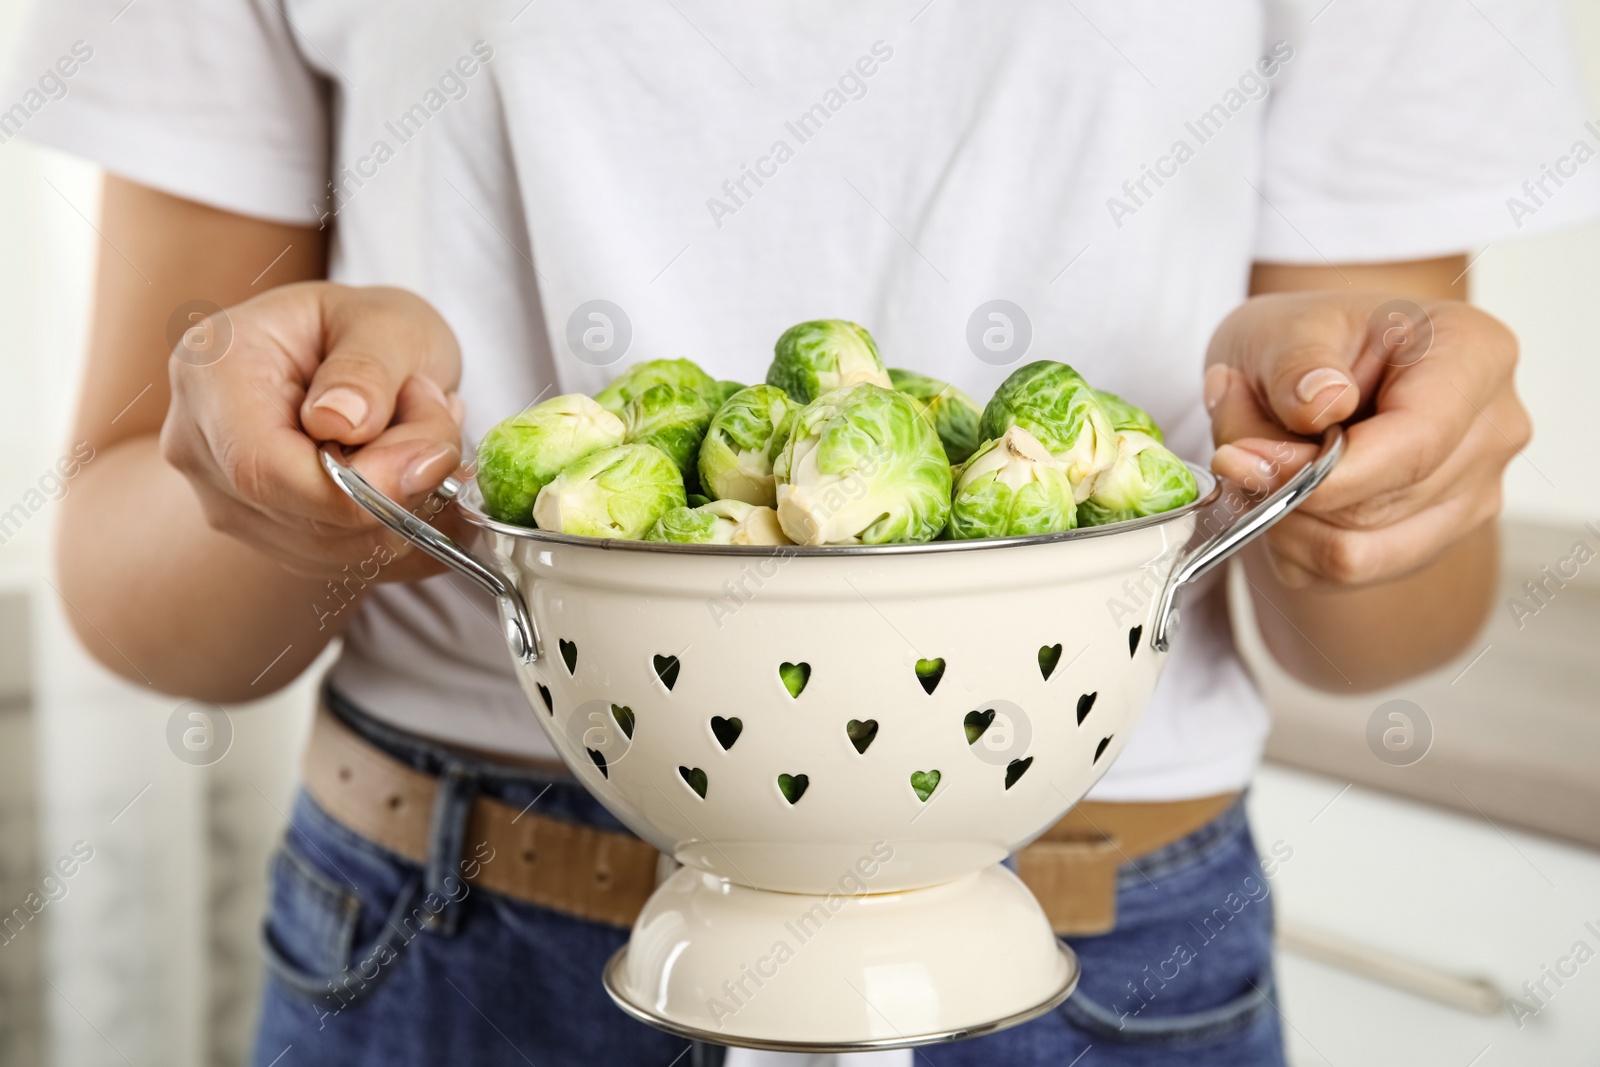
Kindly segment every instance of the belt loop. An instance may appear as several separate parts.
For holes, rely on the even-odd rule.
[[[424,905],[439,904],[439,911],[427,908],[432,916],[431,929],[444,936],[454,936],[460,904],[470,890],[457,868],[462,852],[469,814],[478,792],[478,779],[463,765],[452,762],[447,765],[438,780],[429,835],[428,854],[423,885]]]

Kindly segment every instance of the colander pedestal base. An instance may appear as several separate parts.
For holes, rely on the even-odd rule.
[[[1079,970],[1074,953],[1056,938],[1037,902],[1011,871],[997,865],[942,885],[896,893],[807,895],[755,890],[698,870],[682,868],[659,887],[637,920],[629,943],[612,958],[605,971],[605,987],[619,1006],[635,1018],[679,1036],[726,1045],[795,1052],[850,1052],[938,1043],[991,1032],[1026,1021],[1060,1004],[1076,986]]]

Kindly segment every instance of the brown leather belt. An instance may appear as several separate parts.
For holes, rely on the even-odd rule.
[[[657,883],[660,856],[656,849],[631,835],[559,820],[479,795],[468,816],[463,856],[475,858],[460,867],[473,886],[566,914],[619,927],[630,927]],[[1114,928],[1117,868],[1197,831],[1229,808],[1238,793],[1184,801],[1144,803],[1083,802],[1017,856],[1017,873],[1039,899],[1057,934],[1100,934]],[[323,707],[315,719],[303,767],[305,788],[328,815],[368,840],[421,866],[426,863],[438,779],[404,764],[361,737]]]
[[[1081,802],[1033,843],[1016,854],[1016,872],[1042,905],[1057,934],[1086,935],[1105,933],[1114,928],[1118,869],[1194,833],[1220,816],[1238,799],[1238,792],[1193,799],[1157,802]]]
[[[474,859],[461,867],[469,884],[583,919],[628,928],[657,884],[658,850],[632,835],[556,819],[481,796],[474,800],[467,822],[462,856]],[[317,712],[304,762],[304,786],[326,813],[355,832],[395,854],[420,865],[426,864],[437,778],[411,768],[363,739],[324,707]]]

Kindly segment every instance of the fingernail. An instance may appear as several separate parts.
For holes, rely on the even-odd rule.
[[[1277,468],[1265,458],[1256,453],[1232,444],[1224,444],[1216,449],[1215,459],[1226,465],[1245,465],[1264,478],[1272,478],[1277,474]]]
[[[446,405],[453,420],[459,428],[463,423],[465,412],[464,403],[457,392],[451,391],[446,397]]]
[[[1223,364],[1214,364],[1207,368],[1204,375],[1203,392],[1204,403],[1208,413],[1214,411],[1226,394],[1231,383],[1231,375],[1229,367]]]
[[[1308,403],[1330,388],[1349,388],[1352,384],[1348,376],[1335,369],[1324,367],[1309,371],[1296,385],[1295,392],[1299,400]]]
[[[435,488],[449,472],[460,455],[453,446],[440,445],[424,453],[409,466],[401,478],[401,491],[409,496]],[[448,467],[444,462],[448,456],[449,462]]]
[[[330,411],[347,421],[351,428],[359,427],[368,416],[370,409],[366,399],[356,391],[345,387],[335,387],[325,392],[310,406],[313,411],[325,410]]]

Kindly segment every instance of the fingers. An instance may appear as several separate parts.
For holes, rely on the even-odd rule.
[[[403,290],[378,288],[330,290],[321,307],[326,353],[312,375],[298,417],[312,439],[359,446],[373,440],[389,426],[402,385],[415,375],[427,378],[443,391],[454,389],[459,379],[460,353],[448,325],[425,301]]]
[[[462,453],[460,437],[459,405],[453,405],[431,378],[415,374],[404,382],[398,394],[393,425],[351,456],[352,464],[373,484],[396,499],[411,501],[434,489],[459,465]]]
[[[1357,586],[1397,580],[1422,569],[1438,558],[1440,552],[1497,515],[1501,504],[1501,486],[1497,476],[1478,479],[1469,491],[1452,493],[1401,520],[1373,529],[1350,529],[1297,509],[1270,530],[1265,538],[1276,575],[1283,584],[1296,588],[1318,585]]]
[[[323,470],[318,441],[333,440],[358,446],[353,462],[379,489],[414,511],[460,462],[461,401],[451,392],[459,375],[459,353],[444,321],[419,298],[397,290],[357,290],[322,282],[283,287],[231,309],[236,341],[225,359],[203,367],[172,360],[173,399],[161,437],[162,455],[190,480],[210,524],[303,574],[322,574],[380,553],[394,565],[384,569],[385,580],[431,573],[438,568],[410,553],[331,481]]]
[[[1400,490],[1424,481],[1460,448],[1469,431],[1485,422],[1498,427],[1512,453],[1521,448],[1532,428],[1509,386],[1516,360],[1516,340],[1504,326],[1485,313],[1461,304],[1440,304],[1430,311],[1434,333],[1432,349],[1414,364],[1388,368],[1376,397],[1374,415],[1350,426],[1347,455],[1324,488],[1322,503],[1328,508],[1342,508],[1366,498]]]
[[[1362,400],[1362,386],[1355,369],[1366,342],[1364,306],[1372,302],[1320,293],[1287,293],[1256,297],[1235,311],[1217,329],[1206,362],[1227,364],[1239,370],[1264,409],[1279,426],[1295,434],[1311,435],[1354,414]]]
[[[1205,398],[1212,415],[1214,438],[1219,446],[1212,460],[1213,471],[1255,493],[1270,492],[1318,455],[1320,443],[1302,441],[1282,429],[1268,413],[1243,374],[1223,364],[1214,364],[1206,371]]]

